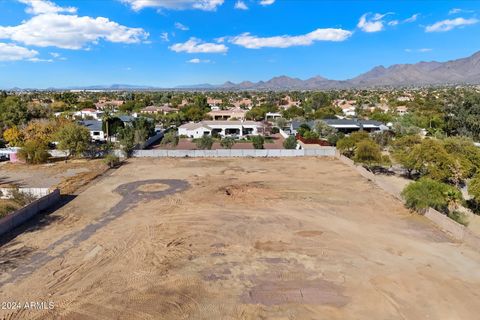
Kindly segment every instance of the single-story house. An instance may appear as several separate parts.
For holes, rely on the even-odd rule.
[[[324,122],[331,127],[336,129],[340,132],[346,133],[347,134],[355,131],[364,130],[369,132],[376,131],[388,130],[388,127],[381,122],[372,120],[346,119],[323,119]],[[290,125],[290,134],[296,135],[298,130],[302,124],[307,124],[312,130],[315,126],[315,121],[299,121],[293,120]]]
[[[84,120],[79,122],[79,124],[84,126],[89,130],[91,138],[94,141],[105,141],[105,133],[103,130],[102,121],[94,120]]]
[[[233,109],[223,110],[213,110],[207,113],[214,120],[229,120],[233,119],[240,120],[244,120],[246,115],[246,111],[240,108],[231,108]]]
[[[268,121],[272,121],[278,118],[280,118],[283,116],[279,113],[273,112],[267,112],[265,116],[265,120]]]
[[[346,119],[323,119],[328,125],[336,129],[340,132],[346,133],[350,133],[356,131],[362,130],[370,132],[375,131],[379,131],[388,130],[388,127],[383,124],[382,122],[373,120]]]
[[[200,138],[205,135],[213,135],[217,134],[223,137],[227,136],[240,137],[248,135],[258,135],[262,124],[254,121],[202,121],[196,123],[192,122],[181,125],[178,129],[178,134],[181,136],[186,136],[190,138]]]
[[[144,108],[140,111],[140,113],[147,114],[163,114],[174,113],[178,112],[178,109],[174,108],[171,107],[167,105],[162,105],[164,106],[148,106]]]
[[[104,113],[103,111],[99,111],[95,109],[90,108],[86,108],[86,109],[81,110],[74,113],[73,112],[73,116],[82,118],[83,119],[88,118],[92,118],[97,120],[101,119]]]

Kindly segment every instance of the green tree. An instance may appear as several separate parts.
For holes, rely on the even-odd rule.
[[[0,121],[6,126],[10,127],[15,126],[19,126],[25,124],[30,120],[30,115],[26,103],[18,97],[14,96],[8,96],[0,102]]]
[[[254,149],[263,149],[264,147],[264,137],[259,135],[257,136],[253,136],[252,138],[252,142]]]
[[[444,183],[427,178],[422,178],[417,181],[413,182],[406,186],[402,192],[402,197],[404,198],[407,207],[420,212],[424,212],[429,207],[431,207],[447,214],[450,203],[453,201],[457,202],[463,200],[460,191],[454,187]]]
[[[296,138],[293,136],[289,136],[289,137],[285,139],[283,143],[283,147],[286,149],[296,149],[297,143]]]
[[[175,147],[176,146],[178,145],[179,139],[178,135],[174,131],[170,131],[166,133],[162,139],[161,144],[165,144],[163,145],[169,144]]]
[[[406,171],[408,176],[411,177],[412,173],[415,169],[417,165],[417,159],[413,156],[412,151],[415,146],[421,143],[421,138],[417,135],[407,135],[399,138],[394,141],[392,145],[392,155],[395,161],[399,163]]]
[[[353,160],[356,162],[361,163],[367,166],[368,169],[375,165],[380,165],[385,162],[386,158],[382,156],[381,150],[378,144],[371,140],[365,139],[357,142],[354,154]]]
[[[224,137],[220,142],[220,144],[223,148],[228,149],[232,149],[232,148],[235,143],[235,139],[234,139],[230,137]]]
[[[198,149],[199,149],[206,150],[204,149],[210,150],[212,147],[213,143],[213,139],[212,137],[208,135],[204,135],[199,139],[196,140],[196,145]]]
[[[27,140],[24,144],[18,153],[20,159],[24,160],[27,164],[38,164],[46,162],[50,156],[48,152],[48,149],[46,144],[40,141],[36,140]]]
[[[353,133],[337,141],[336,147],[342,154],[348,157],[353,157],[354,155],[357,143],[363,140],[367,140],[370,139],[369,134],[362,130]]]
[[[420,144],[415,145],[411,150],[411,154],[413,161],[413,168],[422,176],[426,176],[432,179],[445,182],[451,182],[457,184],[464,179],[453,157],[446,152],[442,142],[436,139],[423,139]]]
[[[136,145],[136,141],[135,128],[132,126],[126,126],[126,127],[119,130],[118,135],[118,140],[121,147],[126,157],[130,157],[132,154],[134,150]]]
[[[480,203],[480,173],[477,173],[470,181],[468,185],[468,193],[474,198],[477,203]]]
[[[87,128],[83,126],[74,123],[70,123],[65,125],[57,132],[58,148],[62,150],[68,151],[67,158],[71,156],[78,156],[83,154],[87,150],[91,140],[90,134]]]

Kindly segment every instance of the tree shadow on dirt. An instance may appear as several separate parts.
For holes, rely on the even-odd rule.
[[[18,235],[31,232],[38,231],[55,222],[63,219],[63,217],[56,215],[51,214],[66,205],[76,197],[75,195],[61,195],[60,200],[56,203],[48,208],[42,211],[24,223],[4,235],[0,236],[0,247],[8,243],[17,237]]]

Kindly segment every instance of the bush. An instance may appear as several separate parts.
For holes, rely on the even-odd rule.
[[[264,147],[264,137],[262,136],[253,136],[252,138],[252,142],[254,149],[263,149]]]
[[[121,163],[119,157],[113,154],[108,154],[104,159],[104,163],[108,165],[110,167],[108,168],[113,168],[117,167]]]
[[[208,135],[204,135],[204,136],[196,141],[196,145],[198,149],[199,149],[206,150],[204,149],[210,150],[212,147],[213,143],[213,139],[212,137]]]
[[[50,156],[46,144],[39,141],[33,140],[29,140],[24,143],[23,147],[19,150],[18,154],[19,158],[29,164],[40,164],[46,162]]]
[[[296,138],[293,136],[289,136],[288,138],[284,140],[283,145],[284,148],[287,149],[296,149],[297,143]]]
[[[177,136],[176,132],[172,131],[170,131],[166,133],[161,141],[161,144],[170,144],[175,147],[176,146],[177,146],[179,141],[179,137]]]
[[[272,127],[271,132],[272,134],[276,134],[280,132],[280,129],[276,127]]]
[[[303,135],[301,136],[307,140],[317,140],[319,138],[319,134],[314,131],[305,131]]]
[[[451,203],[463,200],[459,190],[450,185],[427,178],[420,178],[418,181],[411,183],[404,188],[401,195],[405,199],[407,207],[420,212],[424,212],[429,206],[444,213],[448,212],[448,208]]]
[[[465,226],[468,226],[469,222],[468,218],[466,214],[458,211],[454,211],[452,212],[447,214],[449,218]]]
[[[226,137],[222,139],[220,143],[221,146],[226,149],[231,149],[235,143],[235,140],[233,138],[229,137]]]

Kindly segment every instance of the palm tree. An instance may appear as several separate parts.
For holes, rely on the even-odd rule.
[[[110,139],[109,130],[109,122],[114,118],[109,110],[104,110],[103,116],[102,117],[102,121],[105,123],[106,133],[107,138],[111,143]]]

